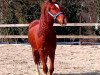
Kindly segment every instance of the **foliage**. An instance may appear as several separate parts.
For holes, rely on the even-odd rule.
[[[0,5],[1,12],[0,15],[0,23],[14,24],[16,23],[20,24],[18,23],[29,23],[34,20],[37,19],[39,19],[41,11],[41,5],[43,1],[44,0],[1,0]],[[58,0],[58,1],[60,5],[63,9],[64,10],[62,10],[65,15],[67,16],[68,20],[68,22],[75,23],[80,22],[80,20],[78,16],[80,13],[81,12],[89,9],[92,10],[92,7],[94,4],[95,7],[93,8],[97,10],[96,11],[96,13],[99,15],[100,18],[100,0],[88,0],[90,1],[84,0]],[[16,34],[16,31],[17,33],[22,35],[28,33],[26,32],[27,28],[10,28],[8,29],[0,29],[1,33],[0,31],[0,34]],[[62,28],[58,28],[60,27],[56,28],[56,33],[59,34],[79,34],[79,28],[77,27],[65,27],[62,33],[60,33]],[[85,2],[85,6],[82,6],[82,2],[84,4]],[[90,13],[94,13],[95,11],[93,12]],[[92,6],[91,4],[92,4],[93,4]]]

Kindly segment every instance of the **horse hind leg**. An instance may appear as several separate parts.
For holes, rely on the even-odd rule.
[[[36,75],[42,75],[40,73],[39,66],[40,65],[36,64]]]
[[[40,57],[39,53],[37,49],[34,49],[33,52],[33,56],[35,64],[40,64]]]
[[[34,60],[36,67],[36,75],[40,75],[39,65],[40,63],[40,58],[38,50],[34,49],[36,50],[33,50],[33,54]]]

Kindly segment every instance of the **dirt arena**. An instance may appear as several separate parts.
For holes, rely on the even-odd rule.
[[[98,45],[87,46],[73,45],[58,45],[57,47],[55,61],[55,68],[54,75],[100,75],[100,46]],[[5,44],[1,44],[0,47],[0,75],[35,75],[35,69],[33,60],[32,55],[31,49],[30,45],[24,44],[11,44],[7,45]],[[40,69],[42,69],[41,66]]]

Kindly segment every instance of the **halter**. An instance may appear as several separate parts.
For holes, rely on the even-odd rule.
[[[49,10],[48,14],[53,17],[54,21],[55,22],[56,22],[56,18],[61,14],[63,13],[61,12],[59,12],[55,15],[53,15]]]

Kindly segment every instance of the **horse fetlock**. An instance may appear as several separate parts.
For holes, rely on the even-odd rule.
[[[36,65],[36,75],[42,75],[40,74],[39,65]]]
[[[54,68],[51,68],[50,71],[50,75],[52,75],[52,74],[54,70]]]
[[[46,75],[48,72],[48,68],[46,64],[44,67],[43,65],[43,70]]]

